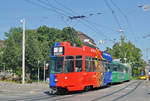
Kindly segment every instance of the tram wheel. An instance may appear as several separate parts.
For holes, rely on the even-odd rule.
[[[56,93],[58,95],[63,95],[68,93],[68,90],[64,88],[57,88]]]
[[[92,89],[92,86],[85,86],[84,91],[87,92]]]

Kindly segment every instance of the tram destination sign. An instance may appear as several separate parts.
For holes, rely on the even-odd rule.
[[[60,55],[64,55],[64,47],[54,47],[53,51],[55,56]]]

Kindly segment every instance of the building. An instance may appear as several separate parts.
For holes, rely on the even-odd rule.
[[[3,40],[0,40],[0,47],[4,47],[4,45]]]
[[[96,48],[96,44],[93,39],[88,36],[85,34],[81,32],[76,33],[78,34],[79,38],[84,45],[94,48]]]

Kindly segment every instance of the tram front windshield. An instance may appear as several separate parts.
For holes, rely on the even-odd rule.
[[[50,60],[50,72],[53,73],[62,73],[63,71],[63,65],[64,57],[52,57]]]

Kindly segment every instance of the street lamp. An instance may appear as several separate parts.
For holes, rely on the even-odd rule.
[[[23,34],[22,37],[23,35],[22,40],[22,84],[24,84],[25,78],[25,19],[24,18],[19,21],[23,24]]]
[[[45,73],[46,67],[47,69],[49,64],[44,61],[44,83],[45,81]]]
[[[47,68],[49,64],[47,62],[46,66]]]

